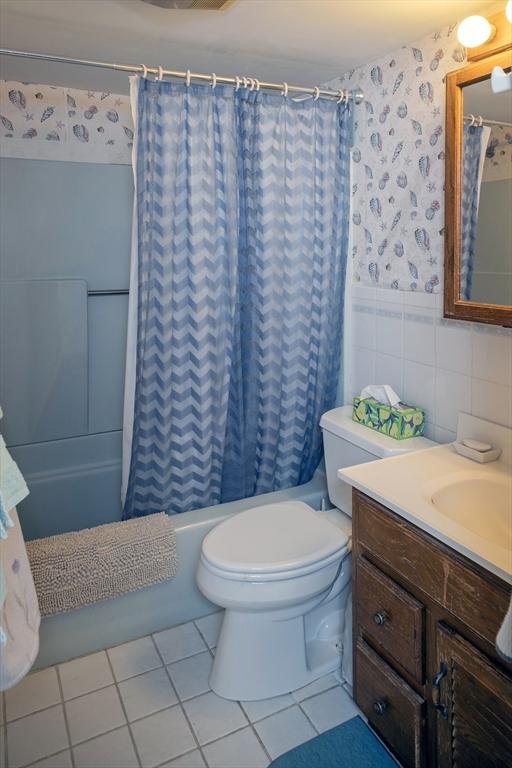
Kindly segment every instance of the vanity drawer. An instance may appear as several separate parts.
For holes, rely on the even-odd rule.
[[[356,647],[356,661],[355,696],[356,702],[367,718],[369,722],[386,744],[391,748],[405,768],[421,768],[424,764],[423,752],[425,719],[425,700],[419,695],[360,638]]]
[[[423,657],[424,611],[423,605],[397,584],[370,563],[363,557],[358,557],[356,563],[356,597],[358,630],[403,667],[421,684],[423,680]]]
[[[366,554],[389,566],[392,572],[414,586],[410,591],[419,590],[462,622],[475,634],[494,646],[495,638],[507,611],[510,599],[510,588],[491,574],[482,575],[471,563],[448,547],[399,517],[368,497],[356,491],[354,495],[354,534],[356,555]]]

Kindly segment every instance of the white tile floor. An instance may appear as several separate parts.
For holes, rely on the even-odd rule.
[[[352,717],[359,712],[348,692],[330,675],[294,692],[268,700],[253,702],[231,702],[217,696],[209,688],[208,681],[222,615],[218,613],[165,631],[31,674],[15,688],[0,697],[0,768],[157,768],[265,768],[275,757],[326,730]]]

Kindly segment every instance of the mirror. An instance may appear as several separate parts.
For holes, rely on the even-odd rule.
[[[461,197],[462,239],[462,265],[459,291],[461,299],[473,302],[512,306],[512,91],[494,94],[491,88],[490,78],[463,87],[463,142],[461,162],[462,193]]]
[[[512,68],[512,47],[502,53],[490,55],[447,76],[445,227],[445,316],[512,326],[512,89],[495,92],[490,82],[493,67],[501,67],[506,75]]]

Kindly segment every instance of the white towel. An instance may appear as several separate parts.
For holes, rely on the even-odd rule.
[[[508,610],[496,637],[496,647],[499,654],[508,662],[512,662],[512,594]]]
[[[11,509],[10,514],[13,524],[6,539],[0,540],[0,561],[3,567],[6,586],[6,594],[3,606],[0,609],[0,622],[5,634],[5,643],[0,646],[0,691],[6,690],[17,684],[28,672],[34,663],[39,647],[39,636],[40,614],[33,580],[16,509]]]

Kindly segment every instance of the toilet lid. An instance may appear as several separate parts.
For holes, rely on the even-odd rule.
[[[257,507],[235,515],[217,526],[203,540],[202,555],[213,565],[225,571],[249,573],[270,573],[297,569],[326,558],[347,547],[348,537],[328,520],[317,514],[306,504],[297,500]]]

